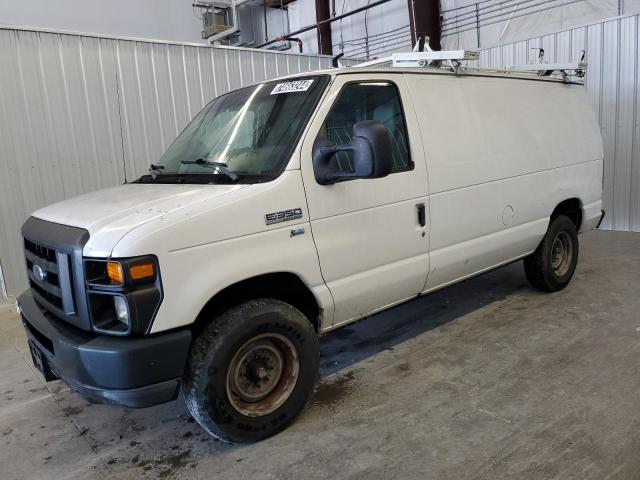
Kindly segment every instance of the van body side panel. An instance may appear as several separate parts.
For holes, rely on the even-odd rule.
[[[422,290],[429,269],[428,248],[428,217],[426,226],[419,225],[416,205],[423,204],[429,209],[427,174],[420,134],[402,74],[368,74],[340,75],[335,79],[304,140],[301,152],[301,167],[308,201],[310,218],[323,276],[335,302],[334,326],[362,317],[371,312],[414,296]],[[383,178],[353,180],[326,186],[318,184],[315,179],[312,162],[313,145],[331,108],[346,84],[358,82],[393,82],[399,89],[405,115],[410,151],[414,166],[413,170],[398,172]]]
[[[601,163],[594,161],[514,178],[501,180],[457,190],[453,196],[451,191],[432,195],[431,204],[432,225],[441,225],[440,229],[433,227],[431,241],[433,245],[440,245],[429,252],[432,267],[427,283],[427,291],[522,257],[533,252],[547,231],[550,214],[556,205],[568,198],[579,198],[585,186],[579,183],[591,177],[596,184]],[[498,200],[506,198],[523,199],[511,202],[522,216],[527,216],[530,220],[505,226],[503,222],[514,221],[513,217],[507,215]],[[546,189],[546,198],[536,201],[535,194],[542,184],[559,187]],[[597,216],[591,215],[592,229],[600,216],[601,201],[592,204],[593,213],[597,210]],[[450,217],[453,205],[452,198],[461,205],[454,218]],[[501,196],[496,196],[496,188],[502,192]],[[489,212],[494,212],[494,218],[490,218]],[[491,219],[496,226],[492,229]]]
[[[407,80],[419,120],[426,152],[431,198],[430,272],[425,292],[529,254],[536,248],[547,229],[550,214],[561,201],[577,197],[583,206],[589,205],[587,226],[595,226],[600,209],[603,152],[600,133],[594,113],[581,86],[550,82],[527,81],[492,77],[416,75],[406,74]]]
[[[115,246],[112,256],[117,257],[128,257],[154,252],[158,257],[165,296],[152,327],[152,333],[187,325],[193,322],[206,303],[218,292],[240,281],[264,274],[279,272],[295,273],[312,291],[323,313],[323,324],[331,325],[333,314],[333,301],[320,273],[317,253],[313,242],[300,170],[285,172],[273,182],[252,185],[240,191],[229,201],[202,203],[198,207],[171,213],[155,221],[142,225],[128,234]],[[265,215],[299,208],[300,217],[267,225]]]
[[[579,233],[581,233],[597,228],[601,222],[603,214],[603,209],[602,211],[603,204],[602,200],[599,200],[582,206],[583,215],[581,227]]]

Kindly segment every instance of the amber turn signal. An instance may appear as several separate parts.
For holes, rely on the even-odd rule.
[[[132,281],[137,281],[142,280],[154,277],[155,273],[154,268],[154,263],[148,263],[146,264],[142,264],[133,266],[129,268],[129,273]]]
[[[123,271],[122,266],[119,262],[115,262],[109,261],[111,262],[107,262],[107,274],[110,281],[114,284],[120,285],[124,284],[124,275]]]

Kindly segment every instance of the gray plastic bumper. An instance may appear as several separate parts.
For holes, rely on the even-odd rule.
[[[91,401],[117,404],[134,408],[146,407],[175,399],[178,395],[180,382],[186,365],[192,337],[190,330],[180,330],[162,334],[137,338],[115,337],[83,331],[58,320],[40,308],[29,290],[18,298],[23,323],[29,341],[36,347],[44,361],[44,373],[47,380],[58,378]]]

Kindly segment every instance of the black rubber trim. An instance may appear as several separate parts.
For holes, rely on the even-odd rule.
[[[605,217],[606,212],[605,211],[603,208],[601,211],[601,217],[597,224],[595,228],[598,229],[601,225]]]
[[[100,389],[81,384],[64,378],[61,379],[73,390],[88,400],[94,403],[102,403],[123,406],[130,408],[144,408],[171,401],[176,399],[180,391],[181,378],[178,378],[138,388],[123,390],[118,390]]]
[[[37,304],[32,294],[29,290],[18,299],[27,338],[38,347],[53,372],[72,388],[92,400],[138,407],[147,406],[171,400],[177,395],[178,386],[185,369],[192,338],[191,330],[185,329],[139,338],[124,338],[82,331],[56,319]]]

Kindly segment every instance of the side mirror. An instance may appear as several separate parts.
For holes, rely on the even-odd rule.
[[[317,140],[313,150],[313,164],[316,181],[322,185],[328,185],[346,180],[384,177],[390,174],[392,169],[392,153],[388,130],[382,123],[371,120],[357,122],[353,127],[354,136],[349,144],[338,146],[326,140]],[[343,151],[352,152],[352,163],[353,171],[349,172],[336,171],[331,165],[331,159],[336,153]]]

